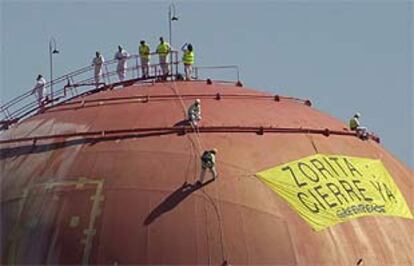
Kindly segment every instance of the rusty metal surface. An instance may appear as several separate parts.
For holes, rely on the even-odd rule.
[[[381,159],[393,177],[412,210],[414,205],[413,191],[414,183],[413,173],[374,141],[363,141],[352,135],[341,135],[266,133],[259,135],[254,132],[200,132],[196,134],[151,134],[147,132],[126,136],[120,135],[70,138],[63,135],[79,132],[98,132],[131,128],[170,128],[186,118],[184,107],[190,105],[199,94],[203,105],[201,127],[260,127],[307,128],[345,132],[345,124],[326,114],[295,100],[233,97],[238,94],[269,95],[233,85],[218,84],[208,85],[196,82],[172,82],[135,85],[121,89],[99,92],[55,107],[19,123],[0,135],[1,140],[49,135],[60,135],[53,139],[0,144],[2,244],[2,264],[156,264],[219,265],[226,261],[233,265],[322,265],[355,265],[361,257],[366,265],[414,265],[414,221],[391,217],[367,217],[336,225],[320,232],[315,232],[282,200],[253,175],[258,171],[319,152]],[[198,177],[200,168],[199,157],[202,150],[214,147],[220,150],[217,158],[219,179],[198,189],[184,184],[194,182]],[[159,95],[192,95],[188,97],[166,99]],[[149,101],[133,101],[135,96],[149,96]],[[201,96],[220,93],[220,99]]]

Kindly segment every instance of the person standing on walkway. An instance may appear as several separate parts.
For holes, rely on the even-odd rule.
[[[150,49],[149,45],[144,41],[146,40],[142,40],[140,41],[139,52],[141,63],[142,77],[144,78],[148,78],[149,76],[149,71],[150,63],[149,65],[150,59]]]
[[[183,51],[183,55],[182,60],[184,65],[185,79],[187,80],[191,80],[192,71],[192,67],[194,63],[194,55],[193,46],[190,44],[185,43],[182,47],[181,50]]]
[[[47,91],[45,87],[46,81],[41,74],[39,74],[36,80],[36,82],[35,86],[32,91],[32,94],[36,94],[39,108],[43,108],[44,104],[47,99]]]
[[[118,47],[118,51],[115,55],[115,59],[118,60],[117,69],[118,76],[120,81],[124,81],[126,76],[127,62],[127,60],[129,57],[130,56],[127,51],[122,48],[123,47],[119,45]]]
[[[103,56],[97,51],[95,56],[92,62],[92,66],[94,66],[94,75],[95,83],[96,87],[99,87],[100,80],[100,76],[101,78],[103,71],[102,73],[103,64],[105,61]]]
[[[158,53],[159,57],[159,65],[160,63],[163,79],[166,79],[169,73],[168,66],[168,56],[171,51],[171,48],[169,43],[164,41],[163,37],[160,37],[160,44],[157,46],[156,53]]]

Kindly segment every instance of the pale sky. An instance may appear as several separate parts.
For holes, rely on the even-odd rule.
[[[196,65],[239,65],[241,72],[241,79],[247,87],[283,95],[310,98],[315,108],[332,115],[345,122],[358,110],[362,115],[361,121],[381,137],[382,145],[407,165],[414,169],[414,150],[413,37],[413,2],[397,0],[381,1],[370,0],[342,1],[253,1],[175,1],[176,9],[179,20],[173,23],[173,46],[179,48],[183,42],[192,42],[196,52]],[[118,45],[122,44],[129,53],[137,53],[138,40],[145,39],[154,48],[158,42],[158,37],[163,36],[168,40],[168,7],[171,1],[23,1],[1,0],[1,73],[0,102],[3,103],[33,87],[37,74],[42,73],[49,78],[48,44],[52,35],[56,40],[61,53],[54,57],[55,63],[54,73],[56,77],[89,64],[97,49],[108,59],[112,59]],[[213,78],[236,78],[230,73],[220,75],[214,72],[209,75]]]

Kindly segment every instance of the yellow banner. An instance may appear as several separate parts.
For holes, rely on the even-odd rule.
[[[288,202],[298,213],[304,219],[309,223],[314,230],[318,231],[335,224],[359,217],[379,215],[413,218],[407,203],[390,175],[380,160],[338,155],[328,155],[318,154],[307,157],[256,173],[258,177],[274,191]]]

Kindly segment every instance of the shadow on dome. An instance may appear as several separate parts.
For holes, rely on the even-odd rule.
[[[191,194],[214,181],[214,179],[211,179],[200,185],[194,184],[190,184],[186,182],[184,183],[177,189],[166,198],[154,209],[151,212],[146,218],[143,224],[147,226],[149,225],[166,212],[170,211],[176,207],[185,199]]]

